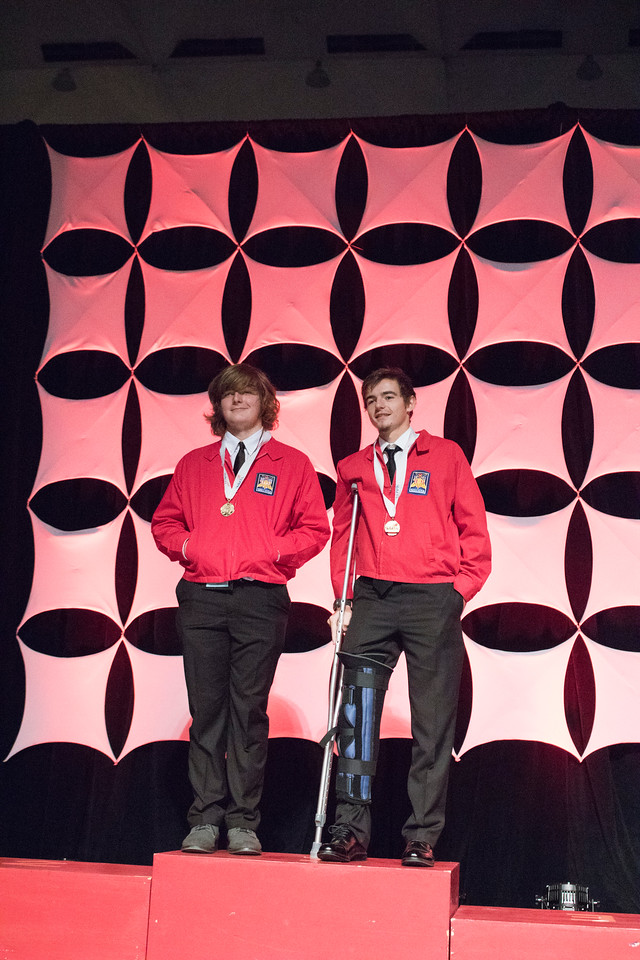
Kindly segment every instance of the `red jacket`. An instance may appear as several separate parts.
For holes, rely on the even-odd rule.
[[[297,568],[319,553],[329,538],[327,514],[317,476],[306,455],[272,438],[260,448],[257,457],[234,499],[235,511],[230,517],[222,517],[220,507],[226,502],[219,441],[192,451],[180,460],[167,490],[152,519],[151,529],[158,548],[171,559],[180,562],[185,569],[184,579],[197,582],[219,582],[247,577],[271,583],[284,583],[294,576]],[[186,549],[187,561],[182,551],[187,536],[189,540]]]
[[[385,534],[384,525],[388,517],[374,473],[372,444],[339,462],[331,554],[331,577],[336,598],[342,595],[352,507],[351,484],[357,481],[360,500],[360,513],[355,541],[355,574],[383,580],[414,583],[452,582],[456,589],[467,601],[479,590],[489,575],[491,553],[483,500],[464,454],[455,442],[433,436],[423,429],[409,452],[404,487],[397,504],[396,518],[401,530],[395,537]]]

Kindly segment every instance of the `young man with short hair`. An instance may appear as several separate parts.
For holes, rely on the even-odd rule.
[[[413,743],[408,792],[412,811],[402,830],[405,844],[402,865],[428,867],[434,864],[433,848],[443,828],[447,787],[464,650],[460,618],[465,603],[480,589],[490,572],[490,547],[483,501],[464,454],[457,444],[411,427],[417,397],[411,381],[400,368],[382,368],[369,375],[362,384],[363,403],[379,437],[373,444],[339,462],[331,556],[331,573],[336,597],[342,593],[352,509],[352,484],[357,484],[360,508],[355,541],[355,586],[344,615],[345,639],[340,655],[344,669],[342,703],[339,722],[336,791],[338,800],[336,822],[330,829],[331,840],[319,848],[318,859],[330,862],[348,862],[366,859],[371,830],[371,789],[377,761],[381,712],[388,680],[401,652],[406,654]],[[339,599],[329,623],[336,634]]]

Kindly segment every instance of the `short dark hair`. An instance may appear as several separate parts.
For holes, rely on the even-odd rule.
[[[213,413],[205,416],[211,426],[212,434],[222,437],[228,428],[221,411],[221,399],[231,393],[254,393],[260,398],[262,426],[266,430],[273,430],[277,425],[280,406],[274,386],[264,372],[246,362],[228,366],[219,372],[209,385],[208,393]]]
[[[401,395],[406,402],[416,397],[415,390],[411,380],[407,374],[399,367],[384,367],[377,369],[369,374],[362,383],[361,391],[364,404],[366,408],[366,398],[371,389],[376,386],[384,379],[395,380],[398,384]]]

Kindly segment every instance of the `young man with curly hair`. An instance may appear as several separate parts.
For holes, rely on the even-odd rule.
[[[279,657],[283,649],[290,602],[286,584],[300,566],[320,552],[329,537],[327,514],[316,473],[305,454],[272,438],[279,410],[275,389],[264,372],[242,362],[222,370],[208,386],[212,412],[207,418],[218,441],[188,453],[178,464],[166,492],[152,519],[152,532],[159,550],[185,568],[177,589],[178,606],[177,627],[183,646],[185,674],[191,715],[189,775],[195,798],[187,816],[191,829],[181,848],[188,853],[212,853],[218,848],[221,826],[226,827],[228,853],[257,856],[262,850],[256,833],[267,753],[268,729],[267,702]]]

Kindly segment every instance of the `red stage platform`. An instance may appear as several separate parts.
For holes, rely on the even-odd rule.
[[[108,864],[9,859],[0,859],[0,957],[4,960],[130,960],[145,960],[151,879],[151,868]]]
[[[402,868],[398,861],[373,859],[347,865],[323,863],[305,856],[269,854],[261,857],[239,857],[220,852],[208,857],[174,853],[157,854],[154,860],[147,960],[213,960],[285,960],[325,960],[330,953],[345,959],[387,960],[400,956],[405,960],[448,960],[450,919],[458,903],[458,864],[442,863],[432,869]]]
[[[517,909],[466,906],[459,908],[451,921],[451,960],[530,960],[628,960],[640,956],[640,915],[594,913],[582,911]]]
[[[155,855],[153,868],[118,865],[8,859],[0,860],[0,960],[169,960],[326,960],[327,955],[372,960],[584,960],[640,960],[640,915],[511,909],[458,905],[458,863],[440,863],[432,870],[402,868],[397,860],[375,860],[347,865],[319,863],[304,856],[266,854],[261,857],[235,857],[222,852],[207,857],[172,852]]]

